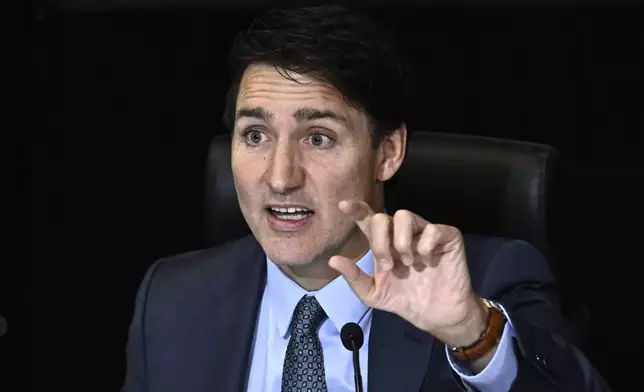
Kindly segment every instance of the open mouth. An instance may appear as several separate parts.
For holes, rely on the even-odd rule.
[[[271,215],[280,220],[291,221],[298,221],[303,220],[313,215],[314,211],[301,207],[267,207],[266,209]]]

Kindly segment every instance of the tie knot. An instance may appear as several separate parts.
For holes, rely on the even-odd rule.
[[[291,333],[298,335],[312,333],[316,334],[318,329],[325,318],[326,314],[323,309],[314,296],[304,296],[298,303],[295,308],[291,326]]]

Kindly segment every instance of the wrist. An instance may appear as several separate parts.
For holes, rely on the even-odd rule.
[[[481,298],[477,297],[472,302],[470,309],[467,313],[467,317],[461,323],[449,329],[442,340],[446,345],[454,347],[466,347],[471,345],[477,341],[485,331],[487,327],[489,314],[490,311]]]
[[[487,313],[484,331],[480,335],[474,342],[464,346],[458,346],[454,345],[450,347],[450,351],[453,356],[462,361],[475,362],[479,359],[482,359],[494,353],[497,345],[500,340],[507,320],[502,310],[499,305],[491,301],[482,298],[481,301],[487,309]]]

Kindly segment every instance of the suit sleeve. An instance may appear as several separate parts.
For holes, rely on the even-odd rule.
[[[158,265],[158,261],[147,271],[137,292],[132,320],[130,325],[128,339],[126,347],[126,371],[125,380],[121,392],[143,392],[147,391],[146,361],[145,338],[144,332],[145,312],[149,287]]]
[[[481,286],[480,294],[500,303],[507,312],[511,320],[514,333],[512,345],[517,361],[516,375],[508,391],[515,392],[611,392],[609,386],[580,350],[571,343],[564,318],[559,309],[555,282],[546,260],[536,248],[524,241],[517,240],[506,243],[494,257],[488,268]],[[471,385],[465,386],[459,376],[455,377],[464,390],[474,390]]]

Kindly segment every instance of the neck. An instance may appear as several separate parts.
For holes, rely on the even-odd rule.
[[[280,266],[281,270],[301,287],[308,291],[315,291],[319,290],[338,277],[338,273],[323,262],[318,262],[316,261],[304,266]]]

